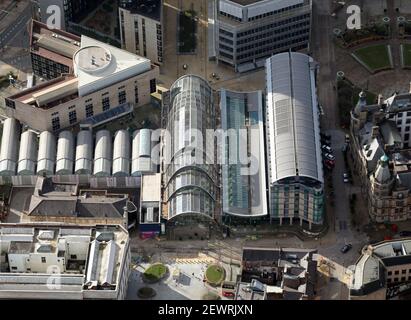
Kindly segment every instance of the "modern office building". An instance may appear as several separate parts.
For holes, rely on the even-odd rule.
[[[122,47],[128,51],[147,58],[156,64],[162,64],[163,60],[163,19],[162,0],[119,0],[119,6],[120,32]]]
[[[59,224],[43,224],[24,223],[20,224],[0,224],[0,299],[60,299],[69,300],[97,299],[110,300],[125,299],[129,279],[131,258],[128,232],[123,227],[111,225],[99,226],[74,226]]]
[[[38,10],[38,17],[41,22],[46,23],[49,18],[60,17],[61,19],[61,26],[60,26],[62,30],[67,30],[70,22],[78,23],[89,14],[98,6],[102,3],[98,0],[41,0],[36,2]],[[56,13],[56,8],[59,8],[59,13]]]
[[[411,105],[411,93],[396,94],[385,100],[381,94],[376,104],[367,104],[367,93],[361,92],[358,102],[351,114],[351,146],[350,150],[353,160],[354,170],[361,180],[363,193],[367,200],[370,219],[376,222],[391,222],[407,220],[411,218],[411,154],[410,149]]]
[[[220,93],[221,127],[225,138],[221,142],[223,162],[221,162],[222,182],[223,219],[227,222],[239,219],[249,219],[268,216],[266,174],[265,160],[263,98],[262,91],[244,93],[229,91],[222,89]]]
[[[291,225],[296,220],[302,225],[307,222],[309,229],[314,225],[322,225],[324,218],[324,197],[323,188],[324,182],[321,150],[318,105],[316,94],[315,73],[316,65],[312,58],[304,54],[287,52],[279,54],[267,59],[266,66],[267,94],[267,136],[269,183],[269,202],[271,219],[277,221],[281,224],[288,221]]]
[[[64,74],[69,74],[74,72],[73,63],[73,55],[80,49],[81,43],[81,38],[67,32],[57,29],[50,30],[46,24],[33,20],[30,32],[30,49],[33,73],[37,76],[47,80],[49,80],[60,77]]]
[[[216,109],[212,90],[206,80],[194,75],[185,75],[177,80],[172,86],[167,99],[163,100],[163,120],[166,124],[165,136],[163,137],[162,160],[162,183],[163,215],[170,220],[174,220],[179,216],[184,224],[193,221],[204,220],[208,221],[215,216],[218,193],[218,181],[214,136],[210,139],[206,139],[208,128],[214,132],[216,125]]]
[[[55,132],[82,122],[91,121],[93,125],[111,120],[128,112],[132,112],[134,106],[141,106],[151,102],[151,93],[156,92],[156,79],[159,73],[159,68],[151,63],[150,60],[87,37],[82,35],[80,49],[75,52],[72,58],[73,72],[40,84],[36,86],[6,98],[6,114],[16,119],[34,129],[40,131],[50,131]]]
[[[411,239],[400,239],[396,240],[385,241],[375,244],[366,246],[362,251],[362,254],[355,264],[354,273],[350,287],[350,300],[384,300],[393,298],[404,293],[409,293],[411,289]]]
[[[266,58],[276,53],[292,50],[297,51],[309,48],[311,25],[312,1],[308,0],[219,0],[218,2],[214,35],[217,60],[230,65],[234,67],[236,71],[243,72],[264,66]]]

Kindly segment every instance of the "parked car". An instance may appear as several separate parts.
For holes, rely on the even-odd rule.
[[[325,159],[324,161],[324,165],[332,167],[336,166],[335,165],[335,161],[329,160],[330,159]]]
[[[327,145],[322,145],[322,150],[328,153],[332,153],[333,151],[331,147]]]
[[[403,231],[399,232],[399,235],[402,237],[411,237],[411,231]]]
[[[335,159],[334,155],[333,155],[329,153],[325,153],[324,156],[326,159],[330,160],[335,161]]]
[[[352,248],[352,244],[346,244],[341,248],[341,252],[345,254],[346,253]]]
[[[343,179],[344,183],[349,183],[350,182],[350,178],[348,174],[346,173],[343,174]]]
[[[348,143],[350,142],[350,137],[347,133],[345,136],[345,142]]]

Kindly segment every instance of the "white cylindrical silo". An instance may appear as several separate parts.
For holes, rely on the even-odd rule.
[[[97,132],[96,137],[95,151],[94,160],[94,176],[110,176],[111,171],[112,159],[112,138],[110,132],[107,130],[101,130]]]
[[[57,144],[56,175],[69,175],[73,173],[74,153],[74,138],[72,132],[68,131],[64,131],[60,133]]]
[[[36,134],[32,131],[25,131],[21,136],[19,155],[18,167],[17,171],[18,175],[35,175],[36,172],[35,169],[37,158],[37,138]]]
[[[40,134],[39,145],[38,157],[37,168],[37,175],[44,175],[49,176],[54,174],[55,161],[56,157],[56,140],[54,135],[51,132],[45,131]]]
[[[10,176],[15,175],[18,156],[19,134],[19,125],[17,121],[13,118],[9,118],[4,121],[3,126],[3,131],[0,152],[0,175]]]
[[[92,174],[93,148],[93,139],[91,130],[82,130],[77,134],[77,139],[75,169],[75,174]]]
[[[142,173],[151,171],[151,129],[142,129],[133,133],[132,150],[132,167],[131,172],[132,176],[140,176]]]
[[[116,132],[114,140],[113,161],[113,176],[128,176],[130,172],[130,136],[128,131],[124,130],[120,130]]]

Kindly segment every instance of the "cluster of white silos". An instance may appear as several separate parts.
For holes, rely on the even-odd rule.
[[[154,150],[156,142],[152,140],[152,131],[149,129],[140,129],[142,130],[135,131],[133,135],[132,150],[132,161],[131,176],[137,176],[143,174],[141,173],[156,172],[156,165],[158,162],[158,156],[156,152],[153,152],[153,154],[157,155],[156,159],[153,159],[152,150]]]
[[[151,130],[145,129],[134,132],[131,142],[130,133],[126,130],[118,130],[113,137],[108,130],[97,130],[94,143],[92,130],[81,130],[77,135],[76,139],[71,131],[62,131],[59,135],[57,140],[51,132],[46,131],[38,135],[29,129],[20,135],[20,125],[15,119],[9,118],[3,122],[3,132],[0,150],[0,175],[26,175],[60,175],[83,174],[87,175],[123,177],[131,175],[138,176],[143,173],[156,172],[156,167],[151,155],[155,144],[151,140]]]

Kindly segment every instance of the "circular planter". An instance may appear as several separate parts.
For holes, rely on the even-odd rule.
[[[164,264],[160,263],[156,263],[147,268],[143,274],[143,280],[148,283],[155,283],[159,281],[165,277],[168,272],[168,269]]]
[[[207,269],[205,273],[206,282],[213,286],[217,286],[220,285],[225,278],[225,270],[223,267],[216,265],[210,265]]]
[[[204,294],[202,298],[204,300],[220,300],[221,298],[220,296],[214,293],[210,292],[209,292],[205,294]]]
[[[148,299],[152,298],[156,295],[156,291],[153,289],[149,287],[141,287],[137,292],[137,296],[142,299]]]

